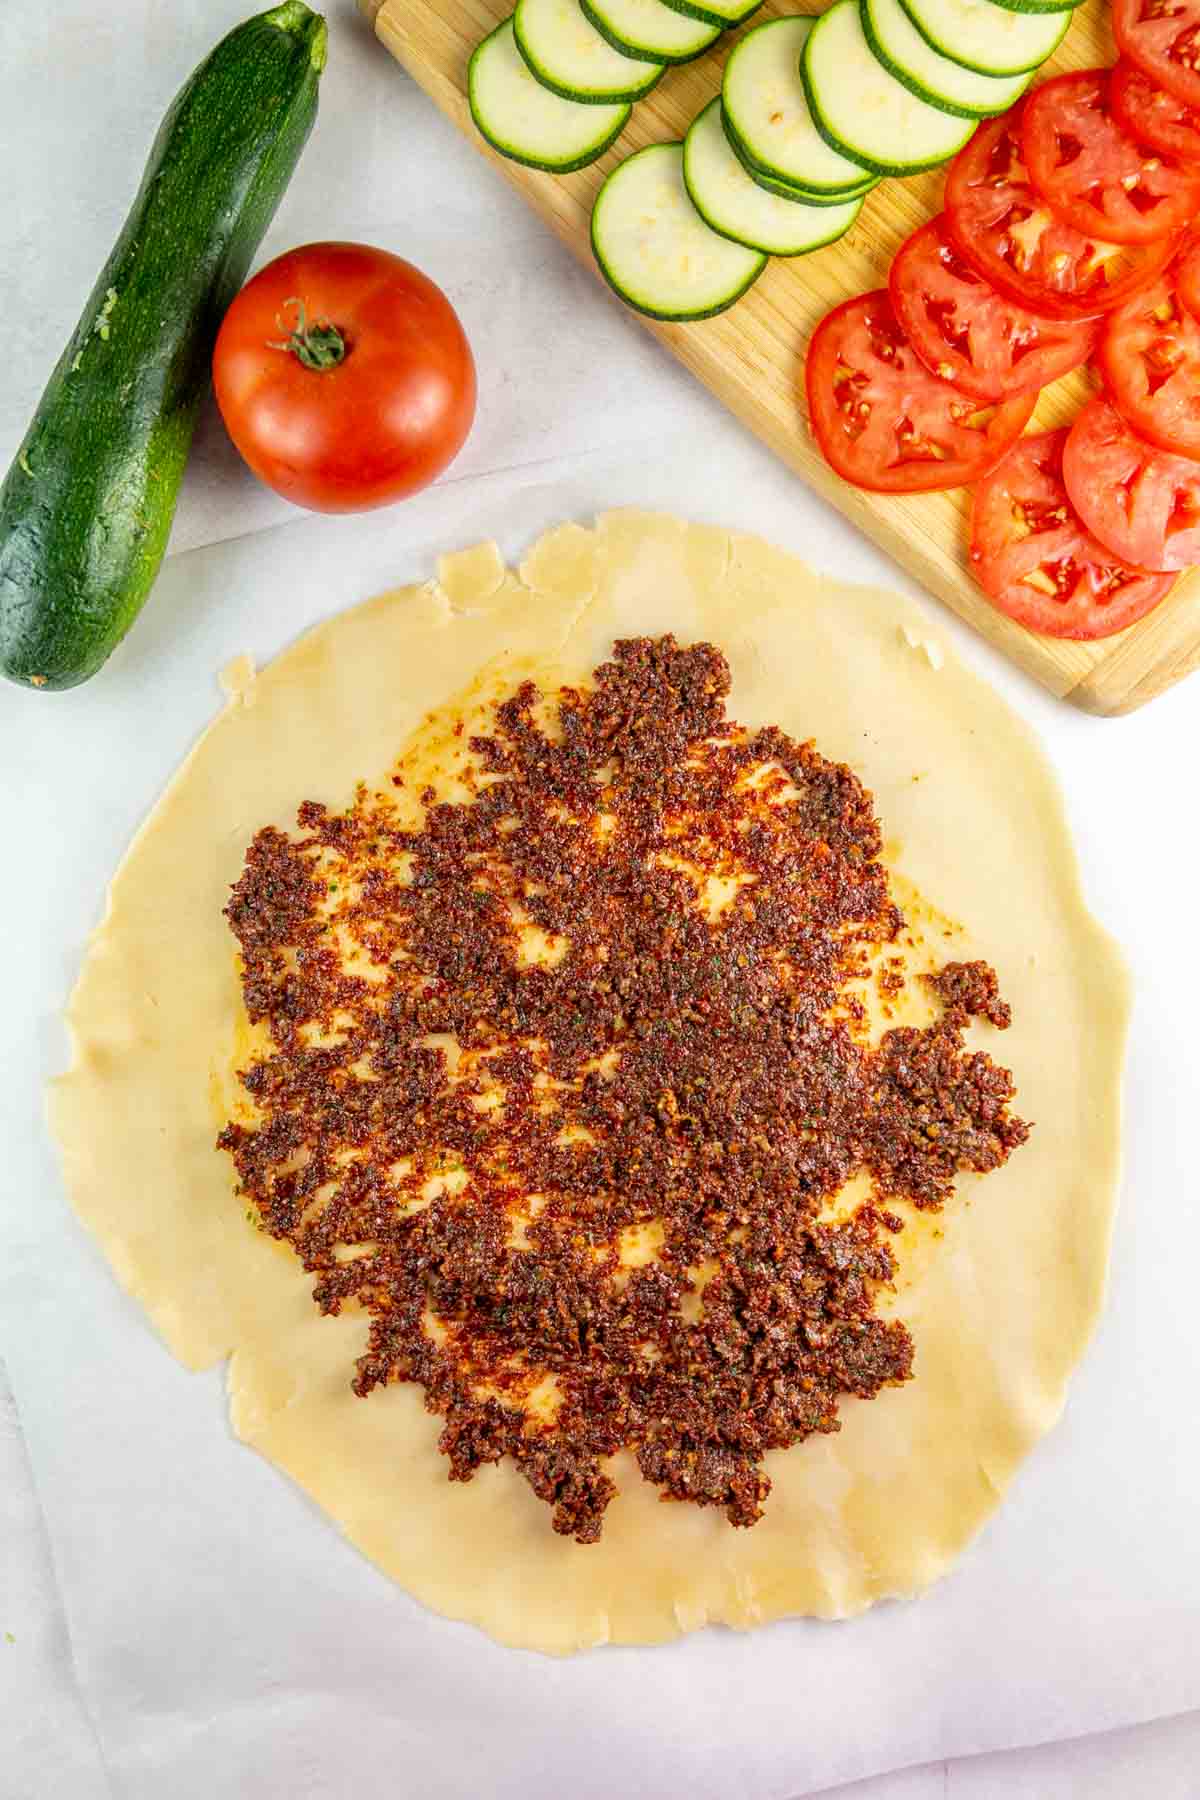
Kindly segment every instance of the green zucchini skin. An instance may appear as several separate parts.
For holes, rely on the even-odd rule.
[[[1075,11],[1083,0],[994,0],[1009,11],[1033,12],[1042,13],[1046,12]]]
[[[666,4],[679,13],[706,23],[715,24],[727,31],[737,30],[758,12],[763,0],[754,0],[747,10],[735,17],[726,16],[704,5],[702,0],[665,0]]]
[[[186,82],[163,119],[130,213],[49,382],[0,492],[0,673],[19,684],[52,691],[76,686],[99,669],[131,626],[154,582],[167,542],[199,405],[210,378],[212,348],[223,313],[242,284],[314,122],[326,46],[325,21],[299,0],[286,0],[229,32]]]

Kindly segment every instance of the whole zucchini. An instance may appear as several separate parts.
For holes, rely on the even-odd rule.
[[[163,120],[129,216],[49,383],[0,492],[0,672],[17,682],[38,688],[69,689],[97,671],[136,618],[154,580],[165,548],[220,319],[245,277],[314,122],[326,44],[325,21],[299,0],[287,0],[232,30],[188,79]]]

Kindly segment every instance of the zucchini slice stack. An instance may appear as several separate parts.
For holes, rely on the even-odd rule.
[[[550,172],[565,173],[587,166],[605,151],[627,123],[633,103],[654,88],[667,67],[702,55],[720,36],[728,20],[712,9],[732,4],[732,0],[703,0],[703,5],[663,0],[518,0],[513,14],[479,43],[468,67],[468,99],[475,125],[494,148],[511,159]]]
[[[762,0],[517,0],[513,14],[479,43],[468,67],[468,98],[475,125],[494,148],[511,159],[545,171],[563,174],[587,166],[606,150],[628,121],[633,103],[653,89],[668,67],[698,58],[756,11]]]
[[[792,15],[757,25],[726,59],[721,94],[696,116],[682,143],[656,144],[627,157],[608,175],[594,203],[591,236],[597,263],[613,289],[634,308],[660,321],[711,318],[742,296],[772,256],[796,257],[833,242],[853,225],[865,196],[883,176],[903,176],[938,167],[956,154],[982,119],[1007,111],[1062,40],[1075,0],[836,0],[818,17]],[[669,66],[697,58],[755,11],[760,0],[518,0],[513,15],[477,46],[469,70],[469,104],[478,129],[501,154],[540,169],[564,174],[597,160],[622,132],[635,101],[651,91]]]
[[[493,148],[508,158],[542,170],[565,174],[591,164],[613,143],[630,118],[630,101],[584,104],[563,97],[535,78],[520,51],[513,18],[507,19],[480,43],[471,57],[468,74],[468,100],[477,127]]]

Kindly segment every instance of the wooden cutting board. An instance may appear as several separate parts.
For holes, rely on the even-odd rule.
[[[943,176],[937,172],[908,180],[886,180],[869,196],[853,230],[840,242],[804,258],[773,260],[748,295],[719,318],[680,326],[649,321],[626,309],[628,317],[650,330],[779,456],[926,587],[1053,693],[1097,714],[1118,714],[1140,706],[1200,665],[1200,570],[1187,575],[1154,613],[1121,635],[1094,645],[1069,644],[1037,636],[998,614],[976,588],[965,559],[966,491],[898,498],[863,493],[841,482],[819,456],[809,437],[801,381],[803,351],[813,326],[831,306],[848,296],[883,284],[892,255],[903,238],[940,207]],[[588,232],[592,200],[602,180],[620,158],[647,143],[680,138],[697,112],[718,91],[728,43],[689,65],[670,69],[652,93],[634,106],[631,121],[613,149],[590,168],[562,177],[531,170],[495,155],[474,128],[465,97],[467,62],[478,40],[512,10],[505,0],[358,0],[381,41],[482,153],[496,164],[568,246],[594,270]],[[1086,0],[1046,73],[1114,60],[1105,0]],[[1044,393],[1031,429],[1050,427],[1074,417],[1088,384],[1078,373]],[[786,7],[769,0],[755,19],[819,6]]]

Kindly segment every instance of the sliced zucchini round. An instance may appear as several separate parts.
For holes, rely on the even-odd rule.
[[[788,200],[816,206],[833,206],[845,204],[863,197],[879,184],[880,177],[868,173],[861,182],[851,189],[822,192],[804,189],[796,184],[778,180],[759,167],[749,155],[731,123],[722,102],[720,115],[722,126],[731,149],[746,172],[757,185],[767,192]]]
[[[1072,17],[1071,9],[1053,12],[1016,11],[991,0],[900,0],[916,28],[936,52],[967,69],[995,77],[1036,71],[1062,40]]]
[[[831,148],[882,175],[905,175],[936,167],[956,154],[971,134],[975,121],[951,115],[923,100],[893,76],[873,54],[866,37],[858,0],[839,0],[816,21],[804,45],[799,66],[813,123]]]
[[[601,105],[634,101],[650,92],[665,70],[662,62],[636,59],[614,48],[585,17],[579,0],[518,0],[512,18],[516,46],[535,79],[552,93],[580,104]]]
[[[472,55],[468,71],[468,99],[473,120],[484,138],[503,156],[528,166],[556,173],[565,173],[590,165],[610,147],[627,123],[632,109],[628,103],[608,106],[580,105],[551,93],[537,82],[517,50],[511,17],[481,41]]]
[[[758,25],[737,45],[726,63],[721,96],[730,131],[752,166],[774,182],[788,184],[814,194],[828,193],[841,200],[860,190],[872,174],[863,165],[833,149],[814,125],[798,74],[799,58],[814,24],[809,17],[790,16]]]
[[[709,23],[714,23],[725,29],[735,27],[745,22],[762,5],[762,0],[663,0],[666,4],[683,15]]]
[[[689,61],[705,52],[721,35],[721,26],[688,16],[660,0],[579,0],[586,18],[614,48],[628,57],[656,60],[665,64],[676,64]]]
[[[608,176],[597,195],[591,218],[591,244],[600,270],[617,295],[642,314],[658,320],[679,321],[705,319],[725,311],[747,290],[766,266],[767,257],[711,230],[693,206],[683,179],[683,146],[679,142],[648,146],[628,157]]]
[[[896,79],[927,103],[953,116],[972,119],[994,116],[1008,109],[1020,96],[1032,78],[1029,72],[1005,77],[986,76],[964,68],[932,49],[911,21],[899,0],[861,0],[863,30],[874,55]]]
[[[838,205],[810,205],[791,197],[784,198],[763,189],[750,177],[730,145],[721,122],[720,98],[715,99],[696,117],[684,140],[683,179],[695,209],[712,230],[746,247],[785,258],[807,253],[839,239],[855,221],[862,206],[861,198]]]

